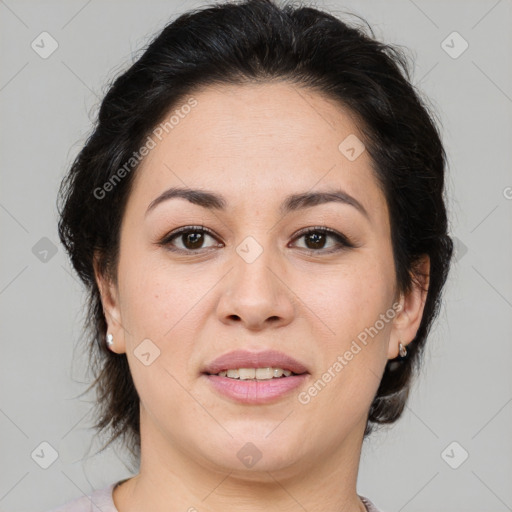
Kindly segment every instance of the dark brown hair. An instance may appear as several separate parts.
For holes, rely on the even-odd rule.
[[[369,412],[365,436],[370,434],[374,425],[395,422],[403,412],[414,372],[419,369],[422,350],[432,323],[437,315],[452,253],[452,242],[447,232],[447,217],[444,199],[445,152],[432,113],[411,83],[406,56],[401,49],[376,41],[371,28],[351,27],[332,15],[308,6],[277,5],[273,0],[247,0],[210,5],[185,13],[169,24],[151,41],[138,60],[112,83],[102,102],[94,129],[62,182],[59,194],[59,236],[88,292],[86,328],[94,381],[91,385],[97,392],[95,429],[111,432],[108,444],[121,437],[137,461],[140,456],[139,397],[130,373],[126,355],[112,353],[105,346],[106,322],[93,267],[93,256],[97,252],[100,271],[116,283],[120,224],[137,165],[113,186],[104,201],[104,184],[114,179],[166,114],[191,92],[212,84],[241,84],[282,80],[314,90],[348,107],[357,118],[378,179],[387,199],[398,290],[408,292],[418,275],[416,265],[424,254],[430,258],[429,287],[421,323],[414,340],[409,344],[407,358],[389,361]]]

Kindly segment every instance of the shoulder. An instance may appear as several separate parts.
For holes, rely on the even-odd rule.
[[[378,508],[367,498],[363,496],[359,495],[360,498],[363,502],[367,510],[367,512],[384,512],[384,511]]]
[[[87,495],[81,496],[67,502],[57,507],[47,511],[48,512],[118,512],[114,504],[112,494],[113,489],[116,483],[113,483],[108,486],[98,490],[93,491]]]

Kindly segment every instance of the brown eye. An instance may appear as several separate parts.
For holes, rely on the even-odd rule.
[[[202,244],[204,243],[205,235],[204,233],[194,232],[188,232],[180,235],[184,245],[186,249],[196,249],[201,248]]]
[[[304,235],[306,243],[308,246],[308,248],[315,249],[322,249],[325,244],[326,240],[329,236],[324,233],[315,232],[311,232],[305,235]]]
[[[169,250],[179,252],[199,252],[200,249],[204,249],[203,245],[208,238],[216,240],[209,230],[201,226],[189,226],[180,229],[169,234],[159,243],[169,249]],[[218,247],[222,244],[216,243],[209,247]],[[181,243],[182,247],[176,247],[176,242]]]
[[[310,228],[306,231],[304,231],[295,239],[297,240],[303,238],[306,246],[305,248],[308,252],[331,253],[346,248],[354,247],[352,243],[342,234],[330,229],[323,227],[317,227],[315,228]],[[331,247],[332,248],[325,249],[326,243],[330,238],[336,241]]]
[[[210,249],[223,246],[213,234],[210,230],[201,226],[187,226],[172,232],[165,237],[159,244],[174,252],[188,253],[199,252],[204,249]],[[331,253],[354,246],[344,235],[328,228],[322,227],[304,229],[294,240],[304,239],[306,246],[304,250],[311,253],[327,254]],[[206,247],[204,245],[208,238],[218,241]],[[330,239],[335,241],[330,247],[325,247]]]

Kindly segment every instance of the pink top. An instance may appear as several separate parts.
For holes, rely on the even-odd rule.
[[[126,479],[115,483],[113,483],[102,489],[93,491],[93,492],[86,496],[79,497],[64,504],[56,508],[51,509],[47,512],[119,512],[115,506],[113,499],[113,491],[114,487],[128,479]],[[384,512],[379,509],[368,499],[359,495],[360,498],[363,502],[368,512]]]

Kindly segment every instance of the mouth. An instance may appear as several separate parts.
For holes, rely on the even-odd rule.
[[[222,355],[207,365],[202,372],[214,390],[221,395],[234,401],[249,404],[265,404],[282,399],[294,389],[303,384],[309,374],[308,369],[301,363],[292,357],[280,352],[271,350],[260,352],[252,352],[239,350]]]
[[[291,370],[277,367],[263,367],[259,368],[244,368],[228,369],[215,373],[205,373],[208,375],[215,375],[237,380],[256,380],[261,381],[265,380],[278,379],[289,377],[292,375],[300,375],[306,372],[300,374],[292,372]]]
[[[221,355],[209,363],[202,369],[202,373],[210,375],[218,375],[234,379],[247,380],[268,380],[276,378],[284,378],[294,375],[309,373],[305,365],[294,358],[282,352],[274,350],[268,350],[257,352],[253,352],[245,350],[237,350]]]

